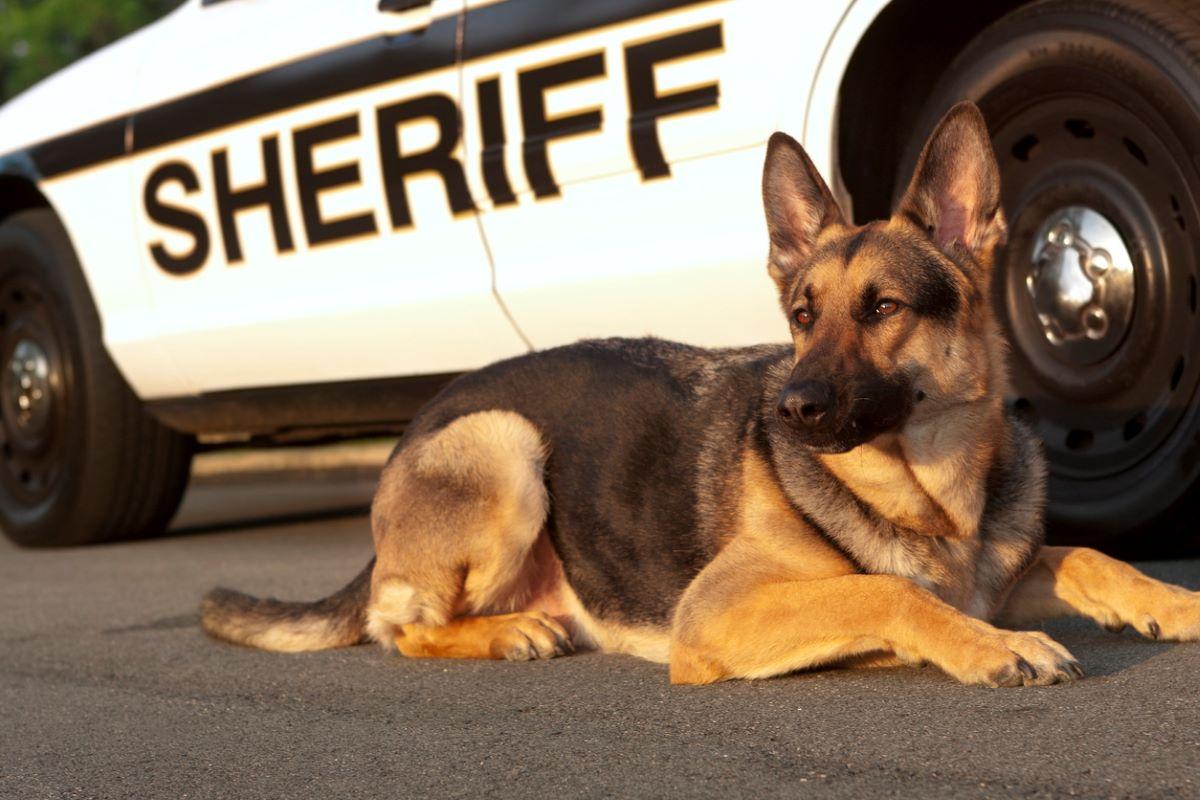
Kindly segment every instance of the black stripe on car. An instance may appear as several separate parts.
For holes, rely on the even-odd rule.
[[[435,19],[427,28],[407,34],[379,36],[265,70],[153,106],[147,107],[32,145],[28,150],[40,177],[48,179],[307,104],[455,65],[458,15]],[[466,27],[464,62],[495,56],[552,40],[695,5],[710,3],[714,0],[614,0],[568,3],[557,0],[510,0],[467,11],[461,21]],[[133,142],[125,140],[130,116],[135,120]]]

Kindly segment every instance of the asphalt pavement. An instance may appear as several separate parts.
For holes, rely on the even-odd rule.
[[[1082,661],[1087,679],[1066,686],[993,690],[959,686],[933,668],[814,672],[765,681],[672,688],[664,667],[626,657],[589,654],[526,664],[405,660],[369,647],[296,655],[269,654],[212,642],[197,628],[196,603],[204,591],[217,584],[284,597],[311,598],[333,591],[354,575],[371,553],[367,521],[361,514],[252,525],[237,522],[266,514],[310,514],[320,507],[352,507],[370,493],[370,481],[359,476],[335,482],[196,487],[184,531],[159,540],[59,551],[26,551],[0,543],[0,798],[507,798],[742,798],[1200,797],[1200,645],[1164,645],[1070,621],[1046,627]],[[1198,588],[1200,561],[1143,564],[1153,575]]]

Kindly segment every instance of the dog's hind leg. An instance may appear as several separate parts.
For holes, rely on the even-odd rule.
[[[520,661],[551,658],[571,652],[570,636],[561,623],[543,612],[522,612],[478,617],[458,617],[443,625],[401,625],[394,638],[397,649],[407,657],[493,659]]]
[[[535,547],[545,525],[548,501],[544,480],[545,446],[537,429],[525,418],[512,412],[488,411],[467,415],[406,445],[385,468],[371,512],[377,558],[367,612],[367,632],[372,639],[412,657],[531,659],[559,655],[570,649],[570,637],[562,624],[545,613],[525,610],[548,564]]]
[[[1025,625],[1060,616],[1084,616],[1115,632],[1129,625],[1146,637],[1179,641],[1200,641],[1200,594],[1150,578],[1128,564],[1088,548],[1044,547],[1035,562],[1013,589],[999,617],[1006,624]]]

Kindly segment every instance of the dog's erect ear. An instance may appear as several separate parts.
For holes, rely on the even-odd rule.
[[[829,189],[798,142],[786,134],[777,131],[769,140],[763,176],[763,197],[770,242],[769,271],[781,292],[785,291],[796,271],[809,256],[822,229],[829,225],[841,223],[843,219],[841,212]]]
[[[973,103],[961,102],[947,112],[926,143],[908,188],[897,210],[925,229],[940,249],[953,256],[957,247],[965,247],[982,266],[989,267],[995,247],[1003,243],[1006,236],[1006,227],[1000,204],[1000,179],[999,170],[983,116]]]

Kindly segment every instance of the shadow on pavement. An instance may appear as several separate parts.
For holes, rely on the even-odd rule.
[[[302,473],[293,475],[245,476],[229,480],[194,482],[189,487],[182,504],[168,531],[168,536],[191,535],[267,526],[299,521],[329,519],[367,513],[376,485],[375,472],[350,471],[339,473]]]

